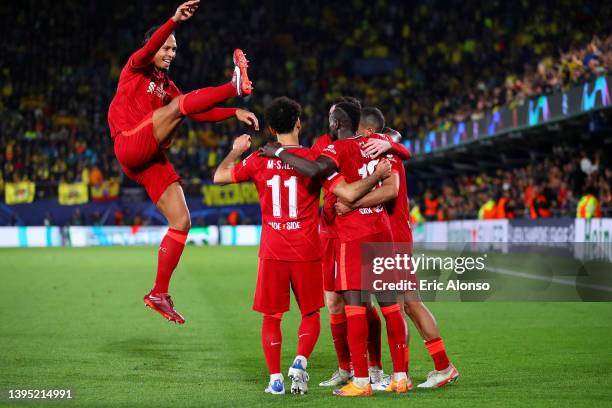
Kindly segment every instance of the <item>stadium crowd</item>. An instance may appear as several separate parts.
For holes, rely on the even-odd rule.
[[[493,174],[482,173],[471,176],[463,175],[446,180],[440,188],[426,188],[423,196],[413,201],[413,221],[426,219],[433,220],[520,218],[547,218],[553,216],[573,216],[585,218],[587,214],[580,214],[581,210],[586,210],[583,197],[594,197],[593,215],[609,215],[612,210],[612,166],[601,161],[602,151],[587,152],[582,150],[577,156],[574,148],[558,146],[554,147],[550,155],[544,158],[535,158],[526,166],[508,170],[498,170]]]
[[[211,3],[189,23],[177,29],[178,55],[170,75],[182,90],[221,83],[229,74],[229,60],[234,46],[244,47],[252,61],[251,70],[256,92],[245,106],[257,113],[274,96],[285,94],[302,102],[305,114],[304,145],[309,145],[314,136],[325,131],[328,105],[341,94],[357,95],[367,104],[381,107],[389,123],[408,137],[420,137],[429,130],[448,128],[452,123],[479,116],[504,104],[522,104],[528,97],[561,89],[612,70],[612,39],[607,25],[612,9],[597,1],[580,4],[565,0],[552,7],[527,1],[511,2],[493,1],[471,6],[463,2],[419,1],[412,4],[387,0],[339,2],[311,1],[296,7],[278,7],[277,1],[267,0],[268,7],[250,8],[246,0],[237,3]],[[143,33],[153,24],[161,24],[171,11],[166,2],[143,1],[128,3],[67,0],[60,8],[51,2],[24,1],[32,7],[10,2],[0,9],[1,32],[5,41],[7,58],[0,71],[0,144],[2,181],[34,180],[38,186],[56,185],[59,181],[97,183],[110,177],[128,184],[115,160],[106,120],[106,111],[115,89],[119,73],[129,54],[139,47]],[[232,137],[243,131],[235,120],[213,125],[188,122],[170,150],[173,163],[188,184],[198,185],[211,177],[211,172],[228,149]],[[486,176],[461,178],[441,191],[441,204],[451,218],[474,209],[473,198],[465,198],[463,193],[487,181]],[[491,181],[497,186],[507,183],[528,185],[531,175],[554,171],[556,159],[552,158],[537,169],[530,167],[496,175]],[[603,182],[596,182],[599,193],[604,195]],[[82,18],[65,18],[68,13]]]

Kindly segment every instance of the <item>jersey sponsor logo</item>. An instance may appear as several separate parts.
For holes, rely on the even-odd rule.
[[[379,206],[373,207],[359,208],[359,213],[365,215],[377,213],[379,213],[383,211],[382,205],[377,205]]]
[[[335,155],[337,155],[337,153],[333,144],[331,144],[327,146],[323,151],[331,153]]]
[[[151,81],[148,86],[147,90],[147,94],[148,93],[152,94],[162,99],[166,96],[166,92],[161,85],[157,85],[154,81]]]

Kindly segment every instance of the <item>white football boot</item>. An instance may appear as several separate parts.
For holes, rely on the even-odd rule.
[[[448,368],[444,370],[440,371],[433,370],[429,373],[425,382],[418,385],[417,388],[424,388],[428,389],[439,388],[443,386],[457,381],[459,375],[458,370],[451,363]]]

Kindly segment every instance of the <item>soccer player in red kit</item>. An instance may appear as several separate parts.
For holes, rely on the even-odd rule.
[[[367,207],[384,203],[390,218],[393,236],[393,240],[398,246],[397,250],[405,253],[412,254],[412,232],[409,220],[409,208],[405,170],[402,162],[398,156],[386,154],[392,164],[392,174],[390,178],[394,181],[387,184],[388,192],[383,188],[375,190],[356,202],[350,203],[340,200],[335,205],[338,214],[345,214],[359,207]],[[429,373],[426,381],[417,387],[422,388],[437,388],[456,381],[459,375],[458,371],[449,360],[436,320],[421,298],[418,291],[406,291],[401,295],[405,311],[417,328],[426,345],[434,364],[434,370]],[[372,107],[366,107],[362,111],[359,134],[369,135],[381,132],[384,127],[384,116],[379,109]],[[408,276],[416,283],[416,278],[413,274]],[[406,348],[406,360],[408,364],[408,348]],[[413,387],[409,377],[409,388]]]
[[[321,212],[320,233],[323,256],[322,262],[326,305],[330,314],[330,327],[334,346],[338,361],[338,368],[329,379],[322,381],[319,385],[325,387],[334,387],[345,384],[352,378],[350,355],[347,339],[347,320],[344,311],[344,301],[342,295],[334,291],[335,261],[335,249],[337,241],[337,234],[334,226],[336,195],[324,189],[324,204]],[[381,321],[376,308],[372,307],[367,309],[368,327],[368,346],[369,376],[374,390],[385,389],[389,379],[382,369],[381,354]],[[406,147],[398,143],[388,141],[381,136],[381,139],[369,139],[365,146],[366,153],[375,157],[385,152],[397,155],[405,160],[410,159],[410,152]],[[328,132],[317,139],[312,149],[320,153],[335,140]],[[349,102],[362,106],[357,99],[351,97],[343,97],[337,102]],[[394,132],[391,128],[387,132]]]
[[[283,377],[280,371],[280,354],[282,338],[280,327],[283,313],[289,310],[291,288],[294,292],[302,317],[298,335],[298,351],[287,376],[292,379],[291,393],[305,394],[308,389],[307,361],[319,336],[320,324],[319,310],[323,305],[323,289],[321,265],[321,250],[318,232],[318,212],[321,181],[314,178],[306,177],[275,157],[269,158],[261,156],[257,151],[235,165],[236,160],[250,147],[250,136],[244,135],[236,139],[233,149],[221,163],[214,175],[214,183],[221,184],[250,180],[254,182],[259,194],[262,217],[262,226],[257,283],[255,292],[253,309],[263,314],[262,335],[262,344],[271,379],[265,392],[282,395],[285,391]],[[300,116],[301,108],[299,103],[284,97],[274,99],[265,109],[266,122],[280,144],[277,150],[290,150],[299,156],[313,159],[317,156],[316,152],[298,145],[298,137],[301,126]],[[339,196],[350,199],[363,196],[391,170],[386,160],[372,175],[355,183],[336,183],[331,189]]]
[[[370,305],[368,289],[362,281],[361,270],[361,258],[362,244],[372,242],[391,242],[392,238],[387,213],[381,205],[336,218],[334,222],[338,236],[338,244],[336,248],[336,271],[334,291],[342,293],[346,304],[345,311],[347,319],[348,342],[354,373],[353,380],[340,389],[334,391],[334,395],[347,396],[365,396],[372,395],[367,360],[368,324],[366,313]],[[349,102],[341,102],[331,107],[329,121],[332,134],[336,134],[339,140],[328,146],[316,160],[298,156],[288,151],[274,151],[276,146],[268,145],[262,150],[266,156],[275,155],[304,175],[311,177],[328,177],[326,188],[332,191],[337,183],[355,182],[368,177],[378,162],[365,155],[364,150],[367,139],[355,135],[360,119],[360,106]],[[405,359],[406,328],[399,303],[393,300],[384,301],[379,298],[379,303],[387,324],[387,331],[394,370],[394,379],[406,385]]]
[[[250,95],[252,86],[247,74],[247,61],[241,50],[234,51],[234,75],[232,81],[218,87],[200,89],[183,95],[168,75],[169,66],[176,55],[177,44],[173,32],[178,24],[191,18],[199,5],[199,0],[191,0],[180,5],[173,16],[160,27],[149,31],[145,36],[145,44],[131,56],[121,72],[116,93],[109,107],[108,121],[116,157],[126,175],[143,186],[150,198],[168,221],[169,229],[161,243],[158,255],[158,264],[155,286],[144,298],[145,304],[158,312],[168,320],[181,324],[186,320],[174,309],[168,290],[170,278],[180,259],[190,226],[190,217],[180,180],[164,151],[168,148],[179,125],[186,116],[198,121],[220,121],[235,116],[240,120],[257,127],[257,118],[250,112],[239,109],[214,107],[219,103],[234,96]]]

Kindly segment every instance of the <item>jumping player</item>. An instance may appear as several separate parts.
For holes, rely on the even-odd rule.
[[[367,309],[371,307],[367,290],[361,278],[361,245],[370,242],[390,242],[392,238],[387,214],[382,206],[378,206],[354,212],[344,217],[338,217],[335,221],[339,241],[336,250],[337,271],[335,281],[335,291],[343,294],[346,305],[348,340],[352,365],[354,370],[353,380],[340,389],[333,391],[338,396],[364,396],[373,395],[368,372],[367,349],[368,332]],[[367,139],[355,135],[360,119],[360,107],[350,102],[341,102],[331,107],[329,120],[331,133],[337,136],[338,140],[326,148],[315,161],[283,150],[277,151],[273,145],[266,145],[263,150],[268,157],[275,155],[304,175],[311,177],[328,177],[332,192],[334,184],[349,181],[356,181],[367,177],[379,160],[373,160],[363,152]],[[395,300],[383,301],[379,298],[379,303],[387,324],[387,331],[394,371],[394,379],[397,385],[395,392],[406,392],[407,379],[405,369],[405,360],[406,328],[399,304]]]
[[[292,379],[291,393],[304,394],[308,389],[308,375],[306,371],[308,360],[318,338],[320,330],[319,310],[323,305],[323,292],[321,266],[321,251],[318,230],[318,209],[321,180],[304,176],[275,157],[266,158],[255,152],[237,164],[236,160],[250,147],[250,137],[242,134],[234,143],[233,149],[221,163],[214,175],[214,183],[221,184],[253,180],[259,194],[262,216],[262,226],[258,273],[253,309],[263,314],[262,333],[262,344],[270,378],[266,393],[285,394],[284,380],[280,370],[280,359],[282,336],[280,327],[283,314],[289,310],[290,299],[289,290],[293,290],[303,318],[298,333],[298,351],[287,376]],[[285,97],[274,99],[265,109],[266,122],[280,144],[277,150],[290,150],[301,157],[314,159],[318,154],[298,145],[298,137],[301,126],[300,116],[301,108],[298,103]],[[390,164],[386,161],[379,165],[371,176],[350,184],[344,182],[336,183],[332,189],[338,196],[348,199],[363,196],[380,180],[388,175]]]
[[[116,93],[109,107],[108,120],[116,157],[126,175],[143,186],[150,198],[168,221],[169,228],[160,245],[155,286],[144,298],[144,303],[170,321],[182,324],[185,320],[174,308],[171,298],[167,293],[171,276],[180,259],[191,223],[180,180],[164,151],[170,146],[173,137],[184,118],[189,117],[197,121],[221,121],[234,116],[243,122],[258,128],[257,118],[250,112],[240,109],[214,107],[219,103],[235,96],[250,95],[252,87],[247,74],[248,63],[242,51],[237,48],[234,53],[234,74],[231,81],[219,87],[203,88],[183,95],[168,75],[169,68],[176,55],[177,44],[173,33],[178,24],[191,18],[199,6],[199,0],[191,0],[180,5],[173,16],[160,27],[146,32],[144,46],[132,54],[121,72]]]
[[[394,242],[399,245],[398,249],[412,255],[412,232],[409,220],[409,207],[405,171],[402,161],[397,157],[388,154],[387,158],[391,161],[393,170],[390,178],[395,181],[387,184],[389,189],[397,189],[388,195],[382,188],[370,193],[355,203],[348,203],[342,200],[338,200],[335,207],[339,215],[345,214],[359,207],[368,207],[384,203],[390,218]],[[418,385],[419,388],[438,388],[457,380],[459,374],[457,370],[449,360],[437,323],[432,313],[423,302],[418,291],[408,291],[402,294],[402,302],[406,313],[416,326],[434,363],[434,370],[429,373],[425,382]],[[359,134],[370,135],[382,132],[385,123],[383,114],[379,109],[372,107],[366,107],[362,111]],[[406,352],[406,361],[408,364],[408,346]],[[413,387],[409,376],[409,388]]]

